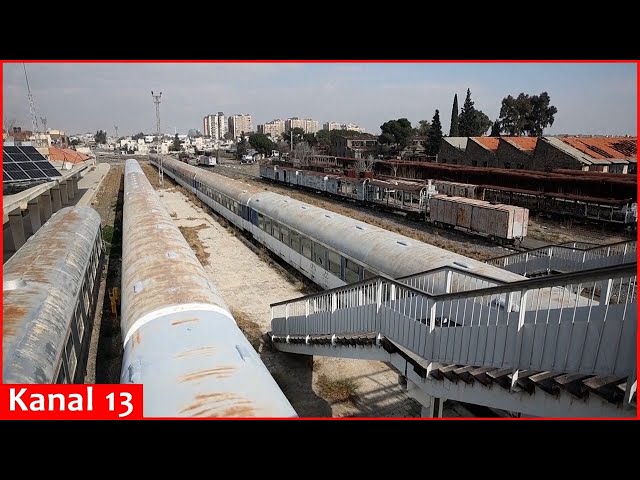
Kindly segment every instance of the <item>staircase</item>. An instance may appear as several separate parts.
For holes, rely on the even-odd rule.
[[[380,360],[392,364],[406,379],[409,391],[416,396],[444,398],[538,416],[635,416],[637,303],[636,262],[628,264],[504,284],[497,280],[446,267],[396,280],[381,276],[320,293],[272,305],[271,340],[276,349],[294,353]]]
[[[496,266],[514,273],[529,277],[562,273],[566,273],[605,267],[627,263],[635,262],[637,253],[637,242],[634,240],[586,248],[576,242],[569,244],[553,245],[493,258],[485,261],[488,265]]]

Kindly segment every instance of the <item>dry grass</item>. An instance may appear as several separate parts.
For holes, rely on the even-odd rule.
[[[178,228],[194,252],[200,263],[204,266],[209,264],[209,259],[210,254],[206,251],[204,246],[198,235],[198,231],[208,227],[204,223],[194,227],[179,226]]]
[[[347,401],[353,403],[357,400],[357,395],[358,383],[354,380],[345,378],[333,379],[324,374],[320,374],[317,380],[317,386],[319,390],[319,394],[325,399],[338,402],[345,402]]]
[[[232,306],[231,312],[238,326],[248,340],[257,352],[259,349],[262,336],[262,332],[260,326],[247,315],[243,310],[233,307]]]

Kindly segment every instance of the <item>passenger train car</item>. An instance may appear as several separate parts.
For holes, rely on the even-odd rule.
[[[87,358],[99,286],[99,281],[104,249],[101,230],[100,217],[96,211],[88,207],[67,207],[57,211],[3,266],[3,383],[20,384],[84,383]]]
[[[120,383],[141,383],[144,388],[144,417],[297,417],[296,413],[250,343],[239,328],[217,289],[208,279],[207,274],[135,160],[126,160],[124,184],[121,326],[124,349]],[[165,159],[168,174],[177,164],[186,169],[202,170],[174,160]]]
[[[207,171],[164,157],[163,164],[164,173],[193,193],[212,209],[321,287],[329,289],[381,275],[397,278],[444,266],[450,266],[505,282],[520,280],[525,278],[501,269],[347,217]],[[160,165],[156,157],[151,157],[151,164]]]

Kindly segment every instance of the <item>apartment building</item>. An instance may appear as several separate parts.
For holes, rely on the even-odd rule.
[[[235,114],[228,117],[228,131],[232,134],[233,138],[239,138],[243,132],[247,134],[254,131],[253,128],[251,115],[247,114]]]

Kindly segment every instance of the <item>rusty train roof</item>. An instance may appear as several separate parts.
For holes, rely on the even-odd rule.
[[[3,302],[3,383],[52,383],[63,351],[65,336],[69,328],[86,270],[100,227],[100,215],[90,207],[66,207],[55,213],[4,265]]]

